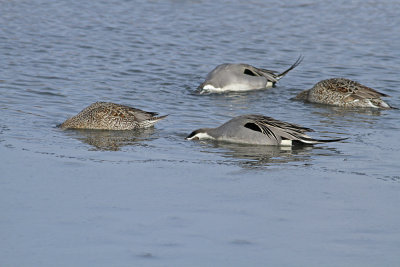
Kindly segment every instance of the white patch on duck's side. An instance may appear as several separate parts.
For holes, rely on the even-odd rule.
[[[223,91],[245,91],[252,90],[252,88],[249,88],[248,85],[244,84],[240,84],[236,83],[235,84],[231,84],[227,86],[223,87]]]
[[[212,92],[218,92],[223,90],[221,88],[217,88],[212,85],[209,84],[205,85],[202,89],[202,90]]]
[[[273,87],[274,83],[270,81],[269,80],[266,84],[265,88],[268,88]]]
[[[368,107],[379,108],[369,100],[368,99],[367,104],[370,106]]]
[[[206,133],[200,132],[202,133],[198,133],[192,137],[186,139],[189,140],[196,140],[211,139],[216,139]]]
[[[261,89],[265,89],[263,88],[251,88],[246,84],[231,84],[222,88],[218,87],[217,88],[212,85],[205,85],[202,90],[204,92],[210,92],[210,93],[214,92],[216,93],[221,92],[234,91],[232,92],[247,91]],[[273,83],[272,82],[268,82],[265,88],[267,88],[272,87]]]
[[[292,140],[281,140],[281,144],[279,145],[284,146],[292,146]]]
[[[377,108],[381,108],[379,107],[386,108],[390,108],[390,107],[386,102],[382,101],[380,103],[379,102],[380,106],[373,103],[372,102],[371,100],[367,100],[369,101],[367,102],[370,107]]]
[[[382,101],[380,102],[381,106],[382,107],[387,108],[391,108],[390,105],[389,106],[386,102]]]

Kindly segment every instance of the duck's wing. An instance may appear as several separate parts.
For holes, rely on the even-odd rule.
[[[309,132],[313,132],[314,130],[310,128],[304,127],[297,124],[290,123],[277,120],[267,116],[255,114],[251,115],[248,115],[247,118],[251,121],[258,125],[258,126],[262,128],[269,127],[291,131],[294,131],[302,133]]]
[[[348,95],[354,98],[363,99],[374,99],[382,97],[387,97],[389,96],[385,94],[377,91],[371,88],[354,81],[348,79],[342,78],[334,78],[327,80],[327,81],[325,85],[327,89],[332,90],[334,90]]]
[[[364,98],[373,99],[383,97],[389,97],[389,95],[379,92],[369,87],[363,85],[357,82],[352,82],[356,84],[355,85],[353,91],[353,92],[356,96]]]
[[[155,112],[149,112],[128,106],[106,102],[97,102],[88,107],[88,111],[94,113],[101,118],[107,117],[109,118],[121,120],[126,121],[135,121],[139,122],[152,119],[159,114]]]
[[[257,68],[250,65],[244,64],[243,65],[245,66],[244,70],[244,74],[250,75],[253,76],[262,76],[266,78],[270,81],[274,83],[278,81],[290,71],[295,68],[302,62],[303,58],[303,56],[299,56],[295,63],[294,63],[287,69],[281,73],[277,74],[279,73],[277,71],[260,68]]]
[[[304,132],[314,132],[312,129],[295,124],[285,122],[273,119],[273,118],[261,115],[247,115],[247,121],[244,125],[244,127],[252,130],[260,132],[266,135],[270,138],[276,140],[278,144],[283,140],[287,140],[298,141],[302,143],[309,144],[314,144],[340,141],[348,138],[332,139],[314,139],[309,136]]]
[[[264,77],[269,81],[274,82],[274,83],[278,81],[277,77],[277,73],[276,71],[258,68],[255,67],[247,64],[242,64],[243,68],[243,74],[250,76],[260,76]]]
[[[274,119],[273,118],[261,115],[249,115],[245,118],[247,119],[244,127],[252,130],[260,132],[266,135],[270,138],[278,140],[283,138],[293,140],[300,140],[306,138],[310,138],[304,132],[313,132],[313,130],[309,128],[303,127],[299,125],[285,122]]]

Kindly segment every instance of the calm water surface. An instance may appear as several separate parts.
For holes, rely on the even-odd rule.
[[[400,198],[400,170],[399,111],[347,110],[292,101],[291,97],[322,79],[333,77],[351,78],[392,96],[387,102],[400,108],[399,74],[400,70],[400,3],[396,1],[228,1],[2,1],[0,9],[0,111],[0,214],[0,266],[397,266],[400,261],[400,216],[398,205]],[[314,138],[350,138],[346,141],[309,147],[286,149],[185,141],[184,137],[196,128],[217,126],[234,116],[247,113],[259,113],[315,129]],[[151,129],[127,132],[63,131],[55,126],[95,101],[111,101],[170,115]],[[305,60],[270,90],[241,93],[198,95],[196,88],[212,68],[224,62],[241,62],[282,72],[302,54]]]

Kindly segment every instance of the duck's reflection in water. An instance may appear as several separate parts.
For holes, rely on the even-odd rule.
[[[263,146],[239,144],[234,143],[216,142],[210,142],[206,145],[210,146],[216,149],[208,150],[208,153],[216,153],[227,159],[223,162],[234,164],[244,168],[254,168],[265,167],[274,165],[294,162],[298,162],[304,165],[312,161],[313,150],[317,150],[323,149],[323,154],[336,154],[337,151],[333,151],[329,148],[318,146],[307,145],[289,146]],[[318,155],[322,151],[316,152]]]
[[[95,150],[99,150],[116,151],[120,150],[122,146],[137,145],[146,146],[146,141],[157,139],[154,135],[155,130],[154,126],[149,128],[133,130],[114,131],[110,130],[67,130],[68,134],[69,135],[77,139],[94,147]]]

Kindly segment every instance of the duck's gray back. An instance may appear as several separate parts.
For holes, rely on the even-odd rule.
[[[264,76],[260,75],[253,71],[254,67],[244,64],[230,64],[226,63],[218,66],[206,76],[206,81],[200,86],[203,87],[208,84],[214,86],[212,87],[228,90],[240,90],[241,87],[245,91],[250,88],[257,89],[266,88],[268,80]],[[246,69],[250,71],[246,75]],[[272,75],[270,75],[272,80],[274,79]]]
[[[225,141],[243,143],[261,145],[279,145],[281,140],[279,136],[275,139],[271,138],[259,131],[258,131],[244,126],[250,123],[254,123],[254,120],[248,115],[241,115],[243,116],[238,116],[230,120],[222,125],[218,127],[213,129],[210,133],[214,138],[218,140]]]

